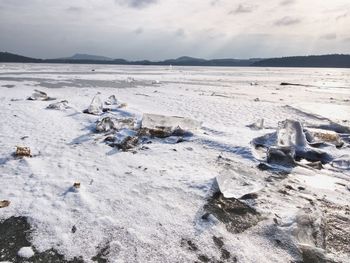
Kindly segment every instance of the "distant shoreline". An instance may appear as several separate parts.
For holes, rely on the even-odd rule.
[[[88,59],[81,59],[83,58],[76,59],[77,55],[68,58],[50,59],[38,59],[5,52],[0,52],[0,63],[37,63],[60,64],[85,64],[108,65],[114,65],[159,66],[194,66],[229,67],[281,67],[304,68],[350,68],[350,55],[335,54],[331,55],[305,56],[300,56],[276,58],[261,59],[257,58],[249,59],[211,59],[211,60],[189,57],[182,57],[175,59],[171,59],[160,61],[138,60],[140,61],[130,61],[123,59],[110,59],[106,60]],[[98,57],[91,55],[84,55],[84,56],[93,58]]]

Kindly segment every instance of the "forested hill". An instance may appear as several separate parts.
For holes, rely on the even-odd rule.
[[[252,66],[263,67],[308,67],[343,68],[350,68],[350,55],[340,55],[336,54],[334,55],[330,55],[308,56],[300,56],[290,57],[274,58],[261,60],[256,62],[252,64]]]

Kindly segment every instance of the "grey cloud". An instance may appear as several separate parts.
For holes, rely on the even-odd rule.
[[[210,3],[211,6],[215,6],[219,4],[220,2],[220,0],[212,0]]]
[[[331,33],[323,35],[319,38],[326,40],[333,40],[337,38],[337,35],[334,33]]]
[[[136,29],[133,31],[133,32],[138,35],[142,34],[144,30],[142,30],[144,29],[140,27]]]
[[[126,5],[132,8],[136,8],[139,9],[144,8],[152,4],[154,4],[159,0],[116,0],[114,1],[118,4]]]
[[[180,27],[177,31],[176,29],[175,35],[179,37],[185,37],[185,30],[181,28]]]
[[[300,19],[287,16],[284,17],[275,21],[274,24],[278,26],[287,26],[297,24],[298,24],[302,21]]]
[[[280,2],[280,5],[285,6],[293,4],[297,1],[295,0],[284,0]]]
[[[83,9],[80,7],[73,6],[69,7],[65,9],[67,12],[78,13],[82,12]]]
[[[336,19],[337,21],[348,17],[349,16],[349,12],[348,14],[347,12],[343,14],[336,17]]]
[[[253,10],[253,8],[249,6],[246,6],[242,4],[239,4],[236,9],[229,12],[229,14],[234,14],[247,13],[251,13]]]

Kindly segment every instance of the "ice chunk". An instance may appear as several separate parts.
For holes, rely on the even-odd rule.
[[[135,119],[133,118],[129,118],[119,119],[108,117],[106,117],[101,120],[97,122],[96,126],[96,130],[99,132],[106,132],[110,130],[130,129],[133,129],[135,125]]]
[[[115,95],[111,95],[105,102],[106,105],[117,105],[118,103],[117,99],[116,99]]]
[[[258,119],[256,122],[249,125],[246,126],[254,130],[259,130],[264,128],[264,119],[262,118],[263,119]]]
[[[306,146],[307,142],[302,127],[301,123],[297,121],[287,119],[287,120],[284,121],[279,123],[279,127],[277,133],[277,142],[278,146],[289,146],[298,148],[302,148]]]
[[[168,128],[172,130],[179,128],[183,130],[193,131],[198,129],[201,125],[201,122],[189,118],[174,116],[168,116],[153,114],[145,114],[143,115],[142,124],[142,128],[155,129],[160,129]]]
[[[34,256],[34,252],[32,248],[30,247],[22,247],[17,253],[18,256],[24,258],[29,258],[33,256]]]
[[[38,90],[35,89],[33,94],[29,97],[28,96],[28,100],[39,100],[41,101],[54,100],[54,98],[50,98],[45,92]]]
[[[350,156],[346,156],[333,160],[334,161],[330,164],[335,168],[346,170],[350,170]]]
[[[68,101],[66,100],[61,101],[56,103],[49,104],[47,107],[47,109],[62,110],[68,109],[69,108],[68,103]]]
[[[99,95],[101,94],[99,93],[97,93],[92,100],[92,101],[87,110],[84,111],[84,113],[87,113],[95,115],[100,115],[103,111],[103,105]]]
[[[239,198],[247,194],[256,192],[262,189],[265,185],[261,177],[256,170],[251,168],[240,165],[241,166],[236,166],[229,169],[224,169],[216,178],[219,188],[221,192],[225,198]]]

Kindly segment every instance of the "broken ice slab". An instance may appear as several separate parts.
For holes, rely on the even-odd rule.
[[[333,160],[334,161],[330,164],[335,168],[345,170],[350,170],[350,156],[343,156],[343,157]]]
[[[307,141],[300,122],[292,120],[286,120],[284,121],[279,123],[279,127],[277,131],[277,142],[278,146],[290,146],[294,147],[299,148],[305,147],[307,145]]]
[[[241,166],[237,166],[222,170],[216,178],[220,192],[222,193],[225,198],[239,198],[247,194],[253,193],[258,191],[264,188],[265,184],[263,180],[263,177],[260,173],[259,175],[257,170],[252,168],[239,165]]]
[[[101,99],[99,95],[101,93],[97,93],[92,100],[86,112],[94,115],[98,115],[102,113],[103,111],[103,107]]]
[[[96,125],[96,131],[99,132],[107,132],[111,130],[129,129],[133,129],[134,127],[136,122],[134,118],[129,118],[119,119],[110,117],[106,117],[101,120],[98,121]]]
[[[146,114],[143,114],[142,124],[142,128],[153,129],[169,129],[174,130],[178,128],[181,128],[182,130],[193,131],[199,129],[201,125],[201,122],[189,118],[174,116],[169,116],[153,114],[149,114],[145,113]]]
[[[29,97],[28,98],[27,100],[35,100],[44,101],[51,100],[55,100],[55,98],[52,98],[48,96],[45,92],[35,89],[33,94]]]
[[[56,103],[49,104],[47,107],[47,109],[62,110],[68,109],[69,108],[68,103],[68,101],[66,100],[61,101]]]
[[[262,118],[263,119],[259,119],[255,122],[249,125],[246,126],[254,130],[259,130],[264,128],[264,119]]]

